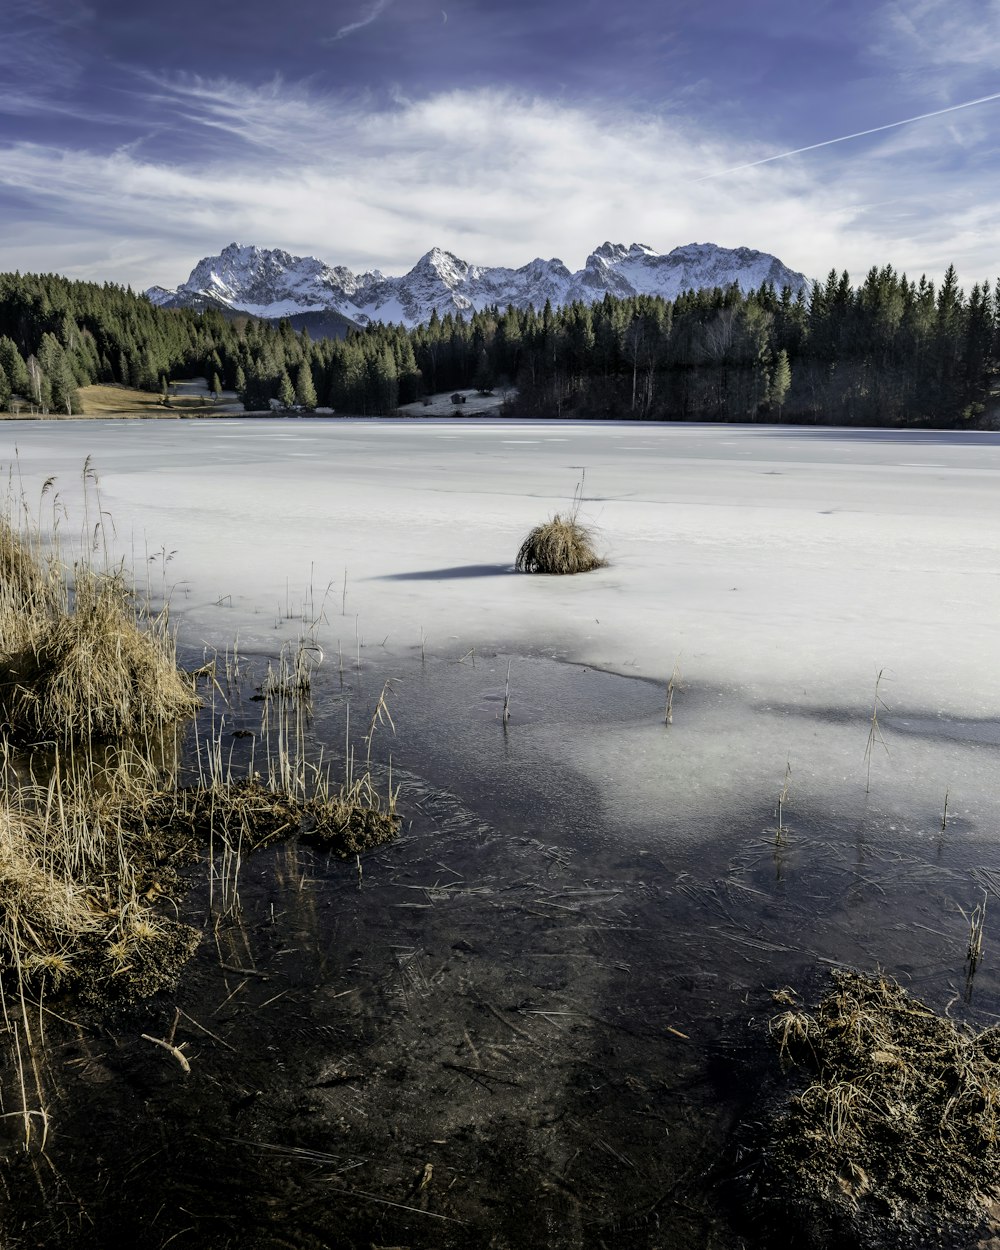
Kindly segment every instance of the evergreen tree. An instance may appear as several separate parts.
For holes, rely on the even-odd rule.
[[[293,407],[295,403],[295,391],[286,370],[282,368],[278,389],[277,397],[284,409],[289,409]]]
[[[769,404],[777,410],[780,422],[782,410],[791,384],[791,370],[787,353],[783,348],[778,353],[770,383],[769,394]]]
[[[27,398],[29,394],[30,384],[26,363],[13,340],[9,337],[4,336],[0,338],[0,365],[3,369],[8,380],[12,394],[17,394]]]
[[[308,411],[312,411],[317,406],[317,394],[313,380],[311,367],[307,361],[303,360],[297,371],[295,391],[295,402]]]

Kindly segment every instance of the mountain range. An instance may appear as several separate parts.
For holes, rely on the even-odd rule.
[[[156,285],[145,292],[152,303],[166,307],[215,308],[272,320],[284,317],[327,335],[378,321],[412,327],[429,320],[433,312],[469,315],[488,306],[560,306],[579,300],[592,304],[608,293],[622,298],[644,293],[674,299],[684,290],[738,284],[744,292],[770,281],[778,291],[787,286],[796,294],[810,285],[804,274],[792,271],[772,255],[744,247],[732,249],[694,242],[661,255],[646,244],[623,245],[606,242],[589,255],[583,268],[573,273],[558,259],[536,259],[519,268],[475,266],[435,246],[404,276],[388,276],[377,270],[356,274],[344,266],[331,266],[314,257],[298,257],[281,250],[246,246],[233,242],[218,255],[201,259],[185,282],[172,291]]]

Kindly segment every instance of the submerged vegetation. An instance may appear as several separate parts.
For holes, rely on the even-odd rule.
[[[1000,1170],[1000,1027],[974,1033],[935,1012],[886,977],[836,971],[832,986],[813,1015],[793,1005],[771,1021],[770,1032],[784,1063],[802,1083],[776,1127],[769,1160],[769,1191],[800,1212],[812,1230],[825,1230],[818,1244],[858,1244],[856,1238],[843,1240],[845,1230],[869,1219],[890,1218],[904,1240],[920,1227],[938,1230],[943,1222],[980,1223],[988,1206],[997,1201]]]

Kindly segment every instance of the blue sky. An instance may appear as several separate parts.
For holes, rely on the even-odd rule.
[[[645,242],[662,251],[692,241],[759,247],[813,277],[844,266],[858,279],[874,263],[937,277],[953,261],[966,284],[1000,275],[1000,97],[1000,33],[1000,0],[719,0],[703,7],[672,0],[284,0],[92,0],[0,0],[0,270],[44,270],[141,286],[182,282],[196,261],[234,240],[308,254],[352,268],[404,272],[432,245],[443,246],[476,263],[520,265],[537,256],[558,256],[575,269],[601,241]]]

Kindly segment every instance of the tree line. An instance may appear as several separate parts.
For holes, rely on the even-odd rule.
[[[516,389],[515,413],[522,415],[713,421],[779,420],[829,424],[953,426],[974,423],[987,411],[1000,363],[1000,285],[976,284],[966,296],[950,266],[939,286],[923,277],[915,282],[888,266],[872,269],[857,287],[844,271],[798,295],[766,285],[745,294],[736,286],[683,293],[673,301],[646,295],[539,309],[489,308],[468,317],[436,314],[416,329],[377,324],[338,339],[313,339],[289,325],[206,311],[160,309],[125,287],[71,281],[54,275],[0,274],[0,409],[78,412],[80,387],[96,382],[117,383],[167,395],[171,378],[205,376],[212,390],[235,389],[247,410],[321,406],[359,415],[384,415],[424,395],[463,389]]]

